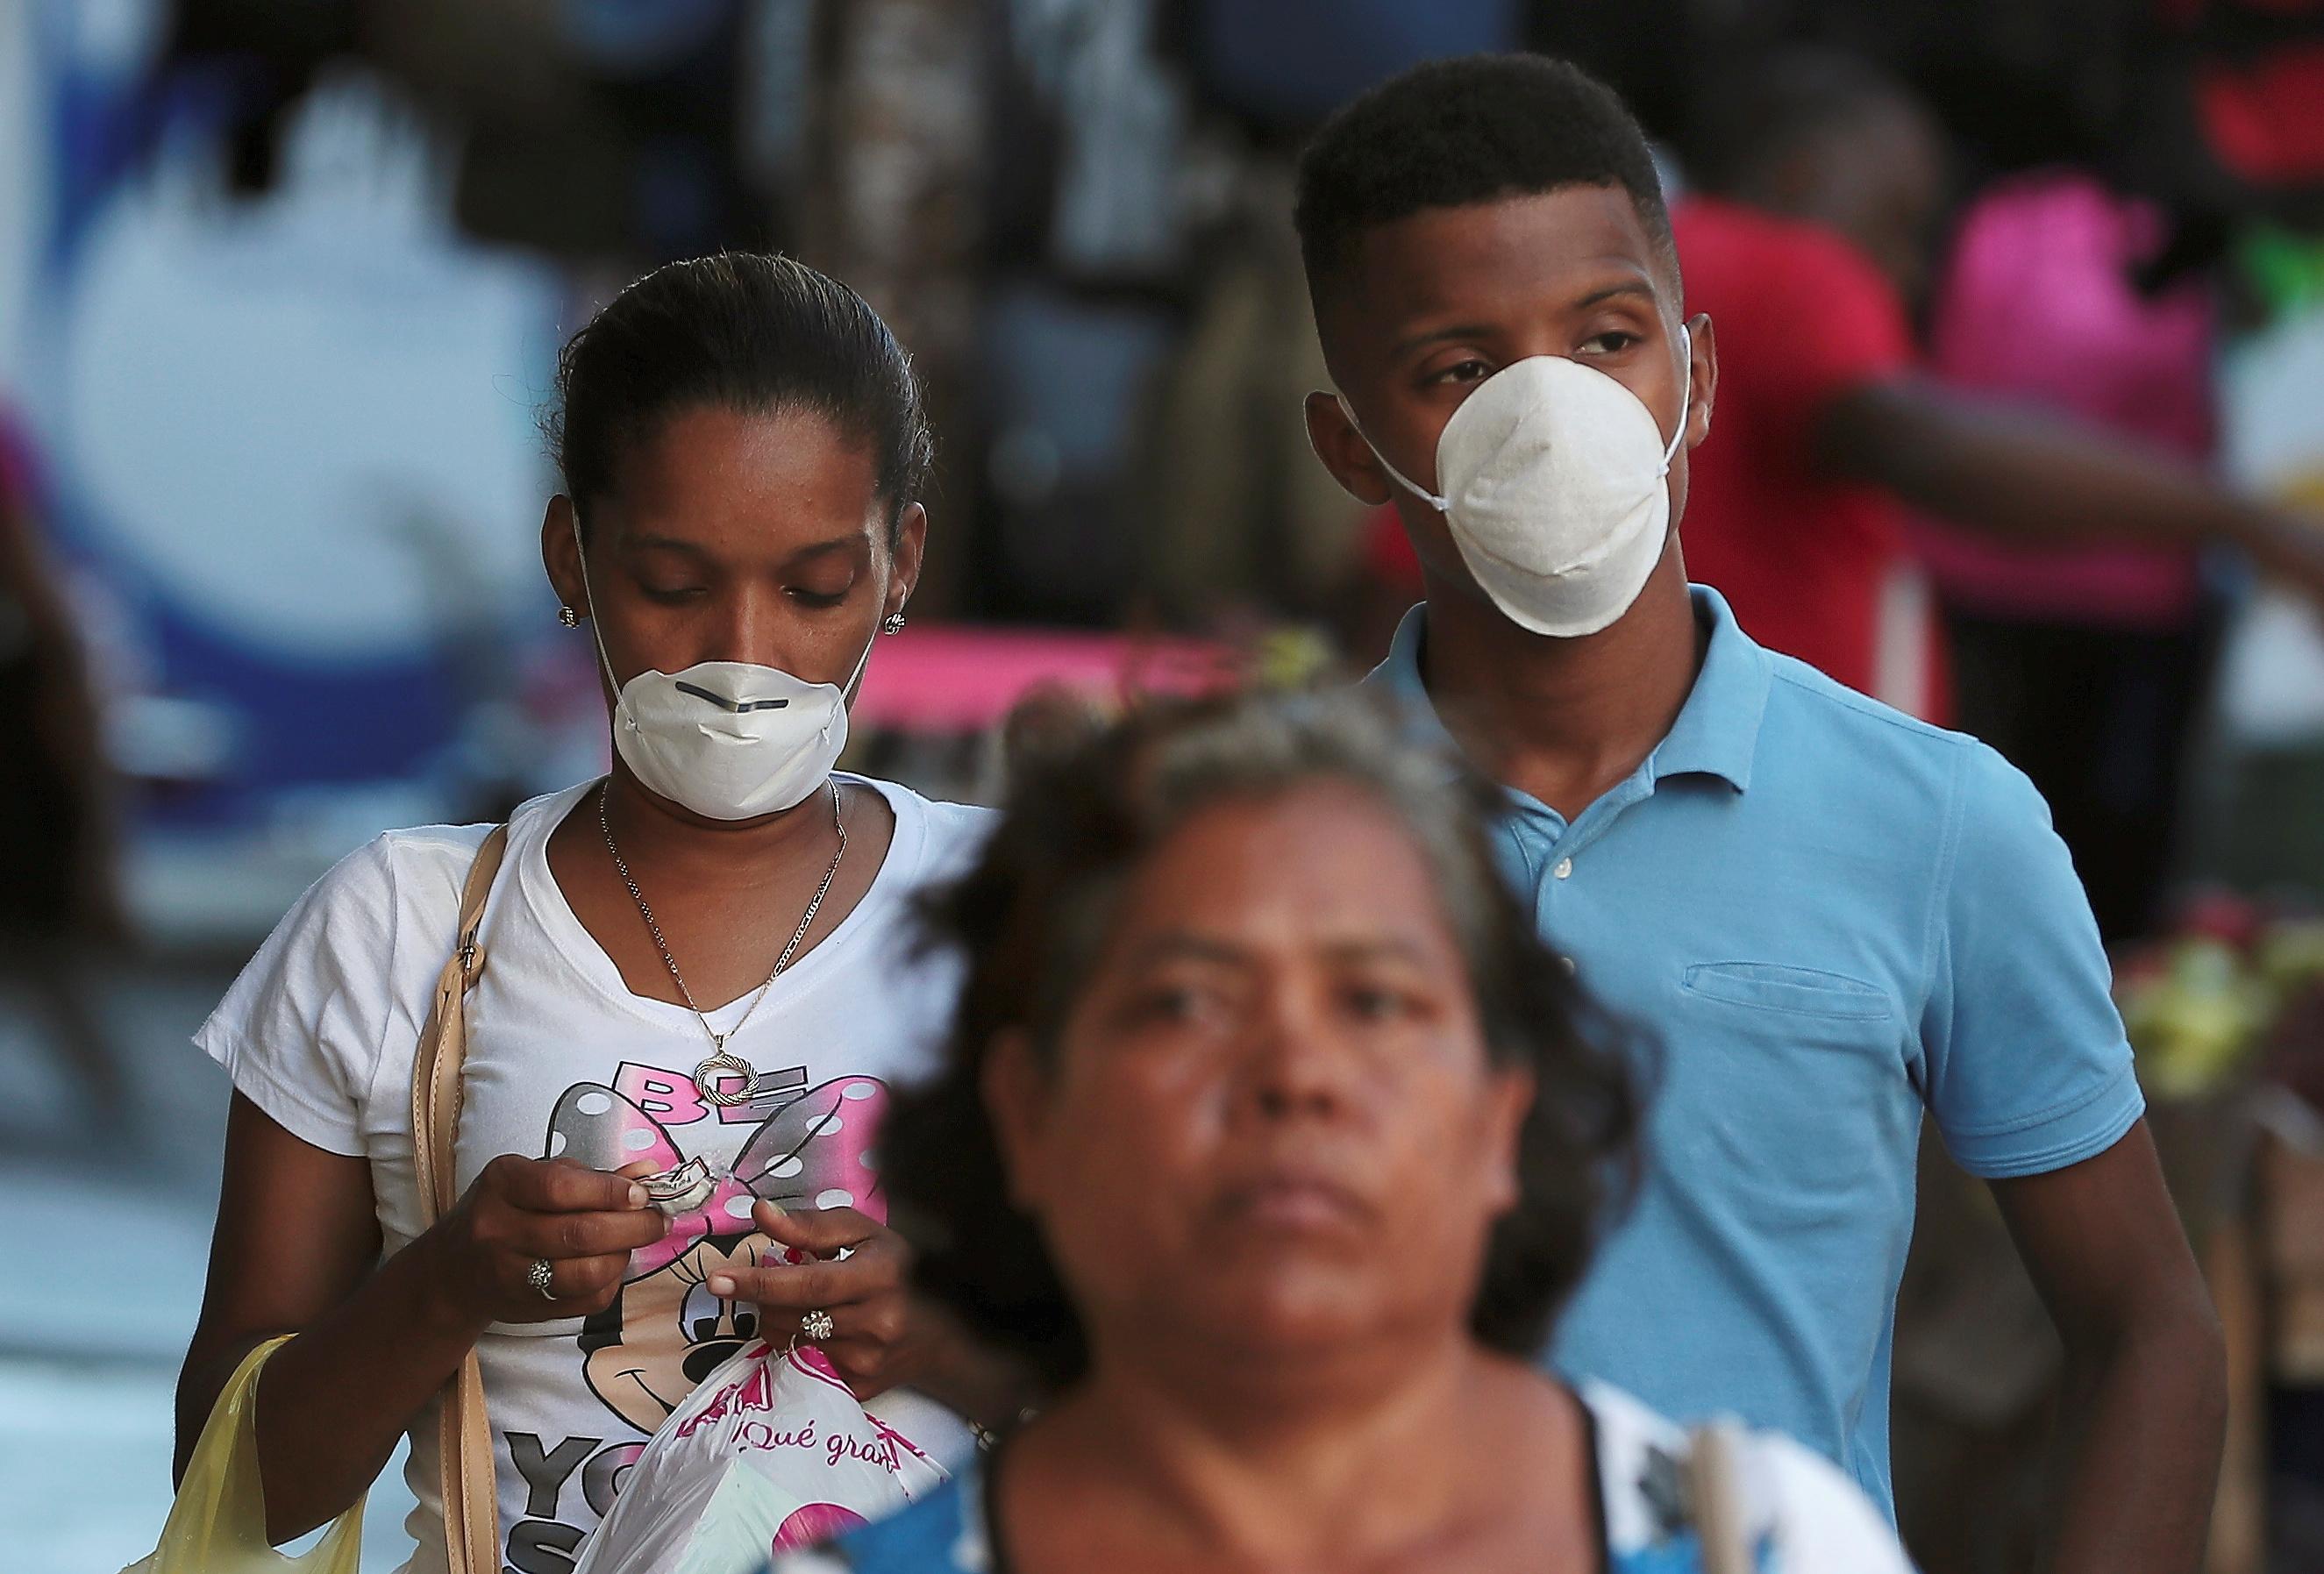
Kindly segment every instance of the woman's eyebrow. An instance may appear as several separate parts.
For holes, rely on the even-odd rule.
[[[1407,937],[1392,935],[1342,939],[1325,942],[1319,949],[1327,959],[1339,963],[1393,961],[1425,966],[1432,953],[1417,941]]]
[[[696,557],[709,557],[707,550],[698,543],[682,538],[653,534],[646,534],[632,531],[625,533],[621,544],[624,550],[634,552],[661,551],[679,553]]]
[[[798,548],[785,558],[786,565],[795,565],[817,558],[842,554],[854,555],[868,550],[868,537],[859,534],[835,538]]]
[[[1228,942],[1186,931],[1167,931],[1139,942],[1124,955],[1124,963],[1137,969],[1167,962],[1192,961],[1226,966],[1246,966],[1250,959],[1248,949]]]

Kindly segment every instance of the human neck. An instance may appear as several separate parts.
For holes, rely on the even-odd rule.
[[[821,785],[793,807],[745,821],[723,822],[694,815],[645,790],[617,760],[604,789],[607,826],[623,861],[633,869],[650,868],[678,880],[717,888],[760,885],[781,879],[794,863],[825,863],[831,857],[833,810],[830,788]]]
[[[1546,804],[1570,820],[1638,766],[1668,732],[1693,688],[1704,644],[1674,537],[1642,594],[1620,620],[1599,633],[1573,639],[1549,638],[1525,631],[1467,590],[1430,585],[1421,672],[1433,705],[1466,757],[1488,775]]]
[[[1508,1376],[1455,1330],[1430,1350],[1399,1341],[1392,1348],[1286,1361],[1169,1363],[1151,1369],[1101,1362],[1082,1386],[1052,1413],[1051,1458],[1082,1461],[1069,1468],[1092,1478],[1095,1503],[1127,1493],[1188,1544],[1231,1566],[1287,1569],[1343,1566],[1411,1544],[1453,1518],[1476,1490],[1474,1444],[1487,1444],[1498,1431],[1483,1396]]]

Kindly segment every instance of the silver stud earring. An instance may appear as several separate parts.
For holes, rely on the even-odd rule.
[[[881,623],[882,632],[891,636],[900,633],[906,625],[906,619],[901,611],[887,615]]]
[[[568,629],[576,628],[581,618],[576,610],[568,605],[559,607],[558,620],[561,625]]]

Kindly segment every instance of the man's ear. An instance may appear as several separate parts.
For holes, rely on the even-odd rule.
[[[1322,391],[1310,392],[1305,400],[1305,424],[1314,452],[1340,485],[1360,502],[1376,507],[1393,502],[1394,489],[1378,457],[1334,394]]]
[[[1708,314],[1697,314],[1690,322],[1690,410],[1684,446],[1691,450],[1707,437],[1711,429],[1718,382],[1718,363],[1713,320]]]
[[[1021,1029],[1010,1029],[994,1036],[981,1068],[979,1091],[991,1126],[1005,1176],[1009,1201],[1025,1211],[1037,1213],[1041,1192],[1042,1155],[1049,1079],[1036,1054],[1029,1036]]]
[[[549,499],[545,514],[541,540],[542,559],[550,584],[560,603],[585,618],[592,614],[576,532],[576,517],[571,499],[561,492]]]

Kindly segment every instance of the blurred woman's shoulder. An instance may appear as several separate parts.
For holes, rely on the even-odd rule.
[[[1911,1566],[1887,1522],[1856,1484],[1830,1461],[1780,1433],[1737,1429],[1733,1464],[1746,1534],[1754,1550],[1753,1566],[1766,1574],[1911,1574]],[[1577,1385],[1595,1431],[1611,1574],[1689,1574],[1700,1566],[1700,1539],[1688,1486],[1696,1436],[1618,1388],[1593,1381]]]
[[[914,1500],[883,1520],[854,1529],[826,1547],[778,1556],[767,1574],[990,1574],[993,1557],[983,1523],[983,1478],[980,1455],[928,1496]]]

